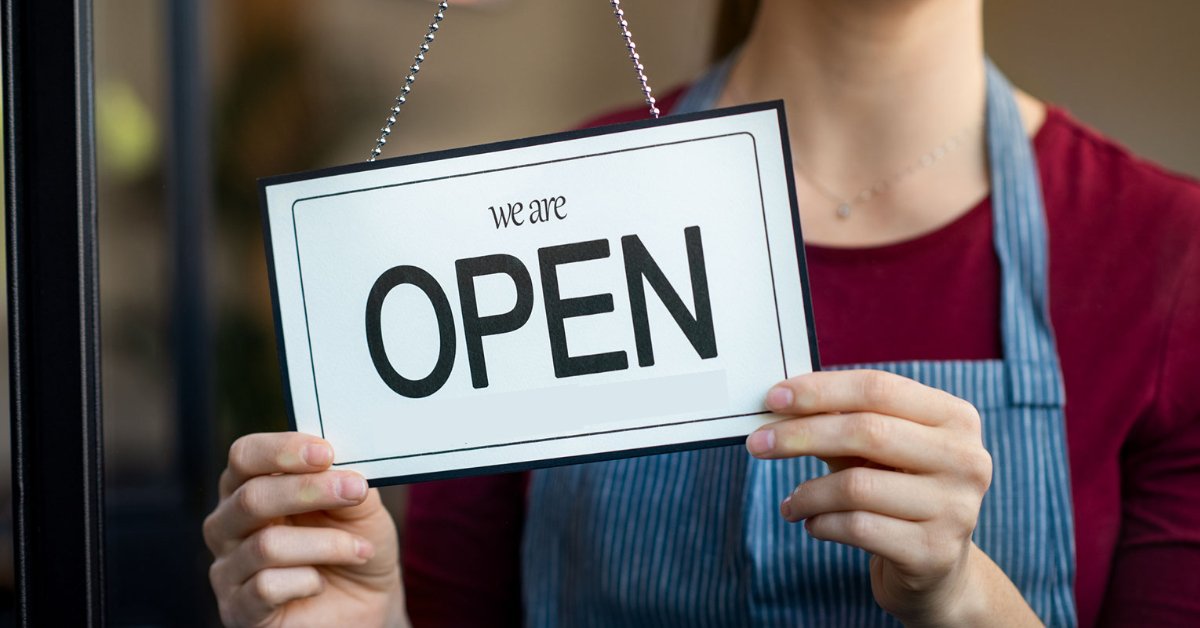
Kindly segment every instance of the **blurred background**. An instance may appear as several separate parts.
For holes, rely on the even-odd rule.
[[[434,9],[428,0],[107,0],[95,3],[96,114],[100,203],[101,307],[110,622],[116,625],[213,625],[217,619],[205,576],[209,557],[200,539],[200,520],[213,501],[216,473],[232,440],[246,432],[286,429],[262,239],[256,178],[365,160]],[[607,2],[600,0],[454,0],[384,157],[565,130],[613,107],[638,103],[639,94]],[[1039,97],[1064,106],[1083,121],[1172,169],[1200,177],[1200,37],[1200,2],[1179,0],[1134,3],[1117,0],[1005,0],[986,2],[988,50],[1015,82]],[[697,76],[710,60],[717,0],[626,0],[623,4],[653,87],[659,96]],[[13,586],[7,416],[7,361],[1,361],[4,427],[0,435],[0,623],[12,622]],[[388,488],[385,497],[398,514],[403,507],[403,488]]]

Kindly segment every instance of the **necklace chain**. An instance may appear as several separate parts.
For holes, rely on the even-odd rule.
[[[888,192],[899,184],[916,174],[933,166],[961,146],[966,135],[976,128],[978,123],[974,122],[960,130],[935,148],[927,152],[898,172],[890,176],[880,179],[861,189],[853,196],[845,197],[834,192],[818,181],[804,169],[798,165],[794,165],[796,171],[822,195],[835,204],[837,217],[842,220],[849,218],[854,208],[863,205]]]

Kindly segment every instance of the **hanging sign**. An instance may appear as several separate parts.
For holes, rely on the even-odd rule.
[[[335,467],[361,471],[374,485],[521,469],[736,443],[773,416],[764,408],[764,395],[772,383],[816,369],[817,359],[782,103],[769,103],[400,158],[263,180],[261,186],[279,345],[292,428],[328,439],[336,451]]]

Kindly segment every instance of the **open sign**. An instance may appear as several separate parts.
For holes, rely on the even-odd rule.
[[[781,103],[772,103],[422,155],[265,180],[262,185],[273,296],[289,410],[295,429],[320,435],[334,443],[338,466],[359,470],[376,484],[505,470],[733,443],[772,417],[763,406],[764,391],[778,380],[813,370],[817,362]]]

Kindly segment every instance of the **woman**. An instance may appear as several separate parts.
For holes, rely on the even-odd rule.
[[[394,523],[359,476],[329,470],[333,450],[318,438],[297,434],[256,434],[235,442],[221,485],[222,502],[206,522],[205,535],[217,559],[210,573],[226,623],[299,624],[441,623],[563,625],[867,625],[891,623],[950,625],[1186,624],[1200,615],[1200,326],[1200,186],[1146,164],[1008,84],[983,58],[981,0],[762,0],[745,44],[696,84],[659,102],[669,113],[779,98],[785,99],[822,356],[826,364],[858,367],[797,377],[765,391],[767,406],[789,418],[752,433],[744,448],[725,448],[539,471],[527,478],[507,476],[413,486],[401,582]],[[753,2],[737,2],[745,15],[755,14]],[[603,121],[638,118],[631,110]]]

